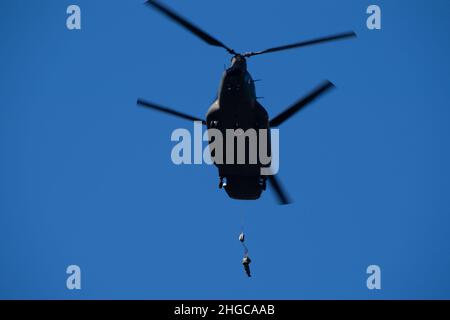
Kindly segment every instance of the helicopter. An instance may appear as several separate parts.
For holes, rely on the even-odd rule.
[[[191,121],[199,121],[208,128],[208,134],[212,128],[223,133],[228,130],[234,130],[241,129],[245,131],[253,129],[258,130],[258,139],[260,139],[260,132],[266,132],[273,128],[278,127],[301,110],[335,87],[333,83],[327,80],[270,120],[267,111],[259,102],[255,92],[255,82],[247,69],[247,59],[255,56],[319,44],[328,42],[353,38],[357,36],[355,32],[346,32],[319,38],[271,48],[259,51],[239,53],[204,31],[156,0],[149,0],[144,3],[186,29],[209,45],[225,49],[232,57],[230,66],[224,72],[219,87],[217,98],[210,107],[206,114],[206,118],[202,119],[140,98],[136,101],[138,105]],[[267,180],[277,196],[279,203],[285,205],[291,202],[275,174],[262,174],[262,168],[270,167],[270,164],[260,162],[254,163],[221,163],[214,161],[219,173],[219,189],[224,188],[230,198],[241,200],[258,200],[266,187]],[[271,154],[270,137],[266,137],[268,141],[268,153]],[[216,158],[215,150],[210,150],[212,159]],[[245,150],[248,154],[250,147],[247,143]],[[214,139],[210,135],[210,144]]]

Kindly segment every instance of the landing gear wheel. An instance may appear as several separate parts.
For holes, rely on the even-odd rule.
[[[263,191],[265,191],[267,186],[266,182],[266,178],[262,178],[262,180],[261,187]]]

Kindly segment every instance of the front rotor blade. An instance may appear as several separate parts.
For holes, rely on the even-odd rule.
[[[137,102],[138,105],[156,110],[165,113],[176,116],[177,117],[192,121],[200,121],[203,123],[202,124],[206,125],[206,121],[193,116],[182,113],[169,108],[165,107],[146,101],[142,99],[138,99]]]
[[[214,46],[221,47],[227,50],[230,54],[235,54],[234,50],[231,49],[218,40],[213,37],[191,23],[163,5],[158,2],[154,0],[148,0],[146,3],[165,15],[188,30],[197,36],[202,39],[207,43]]]
[[[330,90],[330,89],[335,88],[334,84],[329,81],[326,81],[323,83],[305,97],[301,99],[281,113],[271,120],[270,121],[270,127],[276,127],[280,125],[299,111],[311,103],[323,94]]]
[[[327,42],[346,39],[356,37],[356,32],[348,32],[335,35],[320,38],[301,42],[282,46],[275,47],[260,51],[247,53],[243,56],[249,57],[262,54],[280,51],[291,49],[308,46],[317,44]]]
[[[278,201],[281,205],[285,205],[290,204],[290,201],[286,194],[281,186],[281,185],[277,179],[274,175],[267,176],[269,181],[277,196],[278,200]]]

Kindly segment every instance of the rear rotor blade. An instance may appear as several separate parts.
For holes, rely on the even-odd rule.
[[[278,201],[281,205],[286,205],[291,203],[291,202],[281,186],[281,185],[277,179],[274,175],[271,175],[267,177],[273,189],[276,194]]]
[[[235,50],[231,49],[215,38],[205,32],[185,19],[180,16],[168,8],[164,6],[155,0],[147,0],[146,3],[165,15],[174,21],[188,30],[192,33],[200,38],[210,45],[225,48],[230,54],[235,54]]]
[[[311,103],[323,94],[330,90],[330,89],[335,88],[334,84],[329,81],[325,81],[325,82],[315,89],[305,97],[301,99],[281,113],[271,120],[270,121],[270,127],[276,127],[280,125],[299,111]]]
[[[138,99],[137,102],[138,105],[152,109],[181,118],[192,121],[200,121],[203,123],[202,124],[206,125],[206,121],[196,117],[183,113],[174,110],[169,108],[165,107],[146,101],[142,99]]]
[[[282,46],[275,47],[260,51],[255,52],[251,52],[244,54],[245,57],[249,57],[262,54],[280,51],[308,46],[322,43],[356,37],[356,32],[348,32],[320,38],[301,42],[296,43]]]

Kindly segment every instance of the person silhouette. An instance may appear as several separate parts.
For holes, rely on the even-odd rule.
[[[241,234],[239,236],[239,240],[242,244],[244,248],[244,258],[242,259],[242,263],[244,267],[244,269],[248,277],[251,277],[250,269],[249,266],[251,262],[251,260],[249,256],[248,255],[248,250],[244,242],[245,240],[245,235],[242,231]]]
[[[242,263],[244,267],[244,269],[248,277],[251,277],[250,269],[249,266],[251,262],[251,261],[250,257],[246,254],[243,259],[242,262]]]

